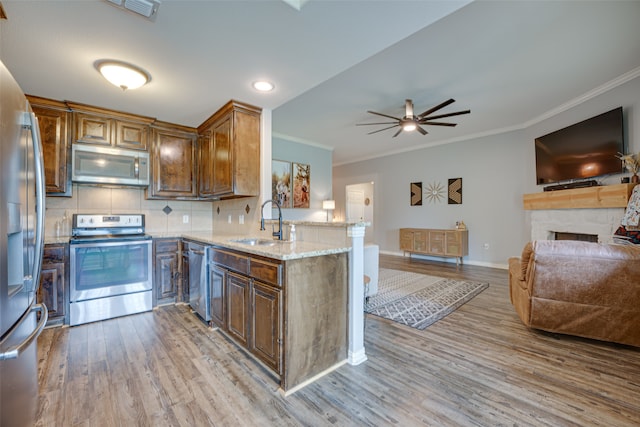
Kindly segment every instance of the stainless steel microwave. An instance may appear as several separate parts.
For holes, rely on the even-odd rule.
[[[149,186],[149,156],[147,152],[115,148],[76,144],[72,144],[72,181],[82,183],[135,186]]]

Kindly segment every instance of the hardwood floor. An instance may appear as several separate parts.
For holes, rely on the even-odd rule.
[[[381,255],[380,266],[441,276],[490,282],[488,289],[444,319],[421,331],[369,315],[366,322],[366,352],[369,360],[358,366],[346,365],[285,399],[277,391],[276,378],[219,332],[208,329],[184,305],[160,307],[152,312],[69,328],[45,329],[39,340],[39,378],[41,383],[38,425],[49,426],[357,426],[420,426],[631,426],[640,424],[640,349],[528,330],[519,320],[509,301],[506,270],[433,262]]]

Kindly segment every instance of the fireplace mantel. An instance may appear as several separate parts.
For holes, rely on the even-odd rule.
[[[620,184],[571,189],[528,194],[523,195],[524,210],[544,210],[567,209],[604,208],[626,208],[629,198],[634,187],[636,184],[631,183],[627,184]]]

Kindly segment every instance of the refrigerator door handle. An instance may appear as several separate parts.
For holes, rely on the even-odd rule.
[[[41,316],[37,326],[25,340],[21,343],[0,354],[0,360],[17,359],[23,351],[27,349],[38,337],[42,331],[48,319],[48,310],[44,304],[35,304],[31,309],[22,319],[21,322],[26,320],[29,314],[34,311],[40,312]]]
[[[36,293],[40,285],[40,278],[42,263],[44,244],[44,226],[45,204],[45,192],[44,169],[41,139],[40,134],[38,120],[34,112],[29,113],[30,131],[31,131],[34,156],[35,170],[36,202],[36,219],[35,242],[36,243],[33,270],[31,277],[33,291]]]

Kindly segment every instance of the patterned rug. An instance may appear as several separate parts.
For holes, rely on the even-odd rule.
[[[421,274],[381,268],[379,272],[378,285],[378,293],[370,298],[365,304],[365,312],[388,319],[422,330],[451,313],[487,288],[490,284],[486,283],[454,280]]]

